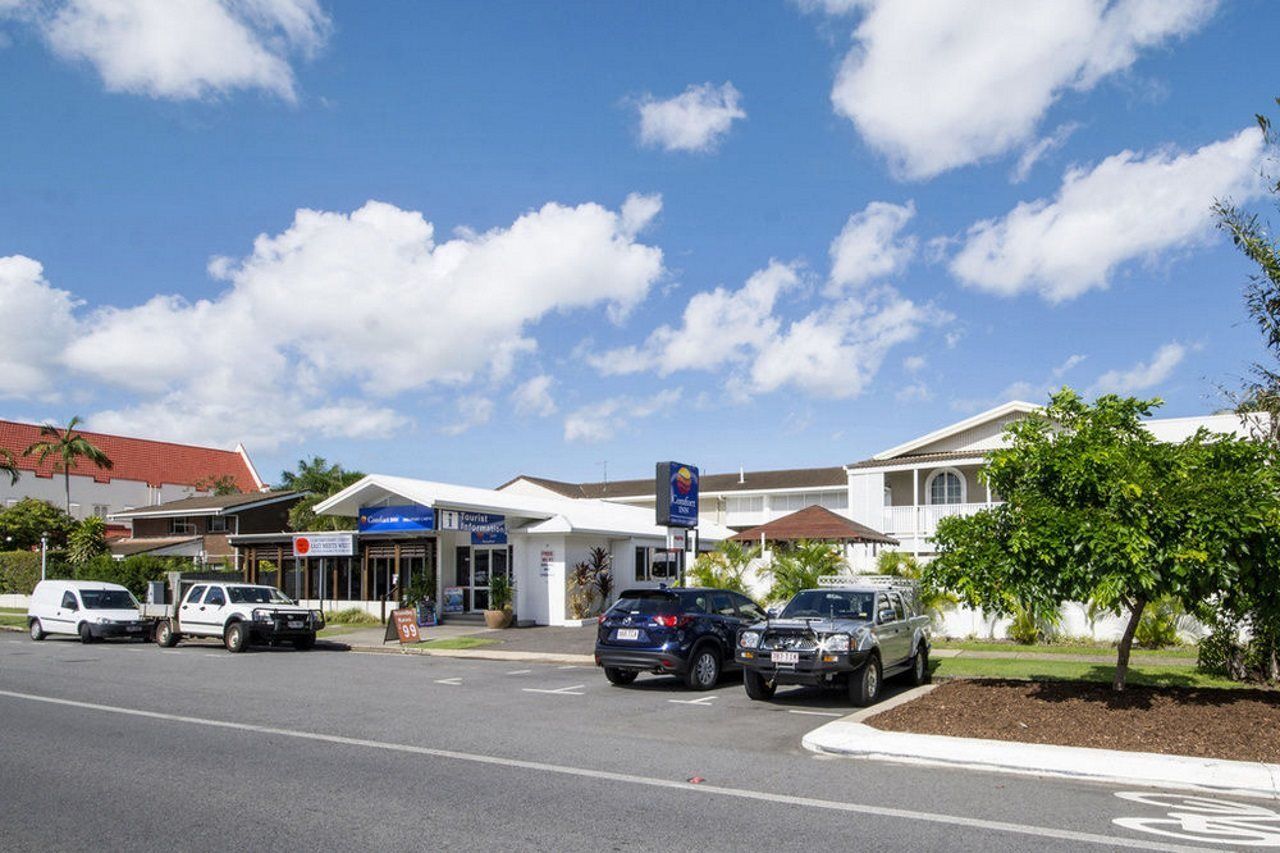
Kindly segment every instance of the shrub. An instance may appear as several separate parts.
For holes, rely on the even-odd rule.
[[[106,553],[108,549],[105,534],[105,522],[96,515],[83,519],[68,536],[67,557],[69,562],[78,566]]]
[[[39,553],[24,550],[0,552],[0,593],[30,594],[39,580],[41,574]]]
[[[1014,606],[1014,616],[1008,630],[1009,637],[1019,644],[1030,645],[1050,641],[1056,632],[1061,619],[1060,615],[1055,611],[1048,611],[1029,605],[1019,603]]]
[[[1152,603],[1144,610],[1134,635],[1134,639],[1138,646],[1149,649],[1158,649],[1179,644],[1178,627],[1180,617],[1184,614],[1176,599],[1164,598]]]
[[[773,579],[769,595],[769,601],[787,601],[800,591],[817,587],[819,577],[840,573],[847,567],[837,547],[828,543],[802,541],[786,551],[778,554],[765,570]]]
[[[327,624],[357,625],[372,624],[381,624],[378,617],[360,608],[353,607],[337,611],[329,611],[325,613],[325,620]]]
[[[510,610],[512,603],[512,585],[509,577],[504,573],[497,573],[490,577],[490,609],[499,610]],[[597,578],[597,589],[601,588]],[[608,577],[607,574],[600,577]]]
[[[186,559],[136,555],[118,561],[108,555],[99,555],[75,568],[75,579],[100,581],[118,584],[127,588],[138,598],[145,596],[147,583],[156,580],[163,580],[167,572],[190,568],[190,563]]]
[[[745,573],[751,562],[759,556],[759,549],[728,540],[723,540],[714,551],[700,554],[688,570],[687,579],[691,585],[732,590],[748,596],[751,595],[744,578]]]
[[[590,550],[588,559],[577,563],[571,570],[567,579],[569,608],[573,618],[584,619],[596,614],[597,600],[601,611],[608,603],[607,597],[601,593],[612,588],[612,557],[607,549],[597,547]],[[600,577],[607,574],[609,578],[607,583]]]

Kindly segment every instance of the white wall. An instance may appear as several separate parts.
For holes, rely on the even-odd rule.
[[[196,495],[196,490],[188,486],[164,485],[158,489],[152,489],[145,482],[114,478],[108,483],[97,483],[90,477],[73,474],[71,478],[72,515],[79,520],[91,515],[95,504],[107,505],[109,513],[140,506],[146,506]],[[8,478],[0,478],[0,506],[7,506],[27,497],[45,500],[58,507],[64,507],[66,502],[64,478],[60,473],[50,478],[37,477],[32,472],[22,471],[18,483],[11,485]]]
[[[944,610],[940,624],[935,622],[936,635],[954,639],[1008,639],[1008,629],[1013,619],[987,616],[983,611],[961,606]],[[1085,639],[1103,642],[1117,642],[1123,633],[1128,617],[1104,616],[1091,625],[1087,616],[1087,605],[1071,602],[1064,605],[1061,612],[1062,620],[1058,628],[1058,635],[1067,639]],[[1204,635],[1204,628],[1188,616],[1185,620],[1185,630],[1180,632],[1184,642],[1194,642]]]

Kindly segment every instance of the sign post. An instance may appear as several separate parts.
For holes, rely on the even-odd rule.
[[[678,548],[678,584],[684,586],[687,541],[686,532],[691,529],[696,533],[699,510],[699,471],[696,466],[670,461],[657,463],[655,477],[656,525],[668,527],[668,549]]]

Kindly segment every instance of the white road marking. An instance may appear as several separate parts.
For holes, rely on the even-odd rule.
[[[1280,847],[1280,813],[1260,805],[1190,795],[1115,791],[1118,798],[1155,807],[1166,812],[1166,817],[1125,817],[1113,819],[1113,823],[1124,828],[1179,839],[1246,847]]]
[[[788,713],[800,715],[805,715],[829,717],[842,717],[847,715],[837,712],[830,712],[809,710],[793,709],[788,709]]]
[[[1157,850],[1184,853],[1205,849],[1089,833],[1071,830],[857,803],[849,803],[769,792],[702,784],[497,756],[470,753],[229,721],[187,716],[0,690],[0,695],[14,699],[144,718],[347,746],[390,751],[498,767],[508,770],[517,769],[679,791],[696,795],[708,795],[873,816],[1055,839],[1120,848]]]
[[[452,686],[461,686],[462,682],[461,677],[451,677],[447,678],[434,680],[434,683]]]
[[[505,674],[510,676],[527,674],[533,671],[529,669],[525,669],[521,670],[512,671]]]
[[[556,668],[562,670],[570,670],[578,668],[576,665],[563,665]]]
[[[710,703],[718,697],[713,695],[709,695],[700,698],[691,700],[671,699],[667,700],[668,702],[680,704],[693,705],[701,707],[710,707]]]
[[[577,696],[586,695],[582,692],[574,692],[581,691],[584,686],[580,684],[556,689],[530,688],[523,688],[523,692],[530,692],[547,694],[568,695],[573,695]]]

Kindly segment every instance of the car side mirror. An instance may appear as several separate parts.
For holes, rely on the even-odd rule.
[[[780,615],[781,609],[777,607],[770,607],[765,610],[766,617],[771,619],[776,618]]]
[[[885,624],[889,622],[894,621],[895,615],[894,611],[890,609],[883,609],[879,611],[877,621],[878,624]]]

